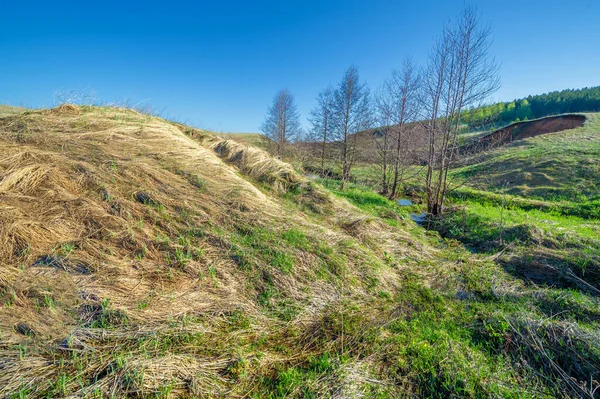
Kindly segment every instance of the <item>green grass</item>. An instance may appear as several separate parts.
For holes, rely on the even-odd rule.
[[[467,161],[465,165],[451,171],[452,179],[467,183],[450,194],[451,209],[435,226],[443,235],[457,239],[474,250],[494,254],[511,246],[498,260],[514,273],[543,285],[583,289],[588,292],[600,288],[600,185],[597,180],[600,175],[600,114],[588,114],[586,123],[583,127],[558,133],[542,135],[475,156]],[[571,273],[586,282],[576,282]]]
[[[591,367],[574,372],[581,379],[587,373],[596,373],[600,353],[594,343],[583,337],[598,330],[600,303],[595,291],[561,275],[569,270],[592,286],[600,288],[600,229],[598,193],[600,189],[588,169],[600,163],[600,140],[600,118],[592,114],[586,127],[566,133],[567,137],[556,135],[540,137],[486,154],[471,164],[452,171],[454,183],[469,178],[466,185],[450,194],[450,211],[433,225],[446,238],[437,243],[441,258],[456,259],[458,285],[447,282],[434,289],[423,284],[418,277],[412,277],[402,290],[394,294],[393,302],[404,314],[384,328],[385,340],[372,342],[368,346],[384,346],[387,355],[395,361],[389,367],[390,377],[414,387],[421,397],[505,397],[524,398],[553,397],[564,394],[568,384],[555,375],[553,382],[538,378],[539,373],[552,373],[552,367],[570,371],[582,359]],[[341,190],[338,182],[325,180],[321,182],[336,195],[345,198],[365,212],[388,222],[405,218],[407,213],[421,207],[403,208],[372,191],[378,181],[369,179],[370,167],[361,167],[358,171],[362,183],[349,184],[347,189]],[[541,262],[541,268],[547,263],[559,273],[533,277],[537,284],[530,285],[531,281],[523,267]],[[516,181],[512,186],[498,187],[498,182],[509,174],[516,176],[526,171],[535,177]],[[549,186],[541,185],[535,178],[536,173],[542,173],[552,182]],[[537,168],[550,158],[555,161],[543,173]],[[479,265],[470,262],[480,256],[464,250],[484,253]],[[434,245],[435,236],[421,235],[422,239]],[[530,366],[516,369],[515,364],[525,360]],[[528,384],[516,383],[524,378],[530,380]],[[378,295],[383,301],[389,294]],[[492,261],[483,259],[495,254]],[[412,376],[406,382],[401,376]],[[566,326],[575,326],[571,333]],[[409,184],[419,184],[417,178]]]
[[[231,237],[233,243],[237,245],[234,249],[235,255],[239,257],[243,265],[248,265],[261,261],[286,273],[290,273],[294,267],[294,259],[286,250],[285,244],[291,240],[294,246],[303,241],[307,242],[306,236],[302,237],[298,233],[291,230],[286,231],[281,238],[275,231],[260,227],[255,228],[245,225],[240,225],[235,233]]]
[[[296,397],[309,398],[317,398],[321,397],[319,390],[314,386],[319,379],[330,377],[340,365],[333,355],[325,353],[316,357],[309,357],[305,363],[299,366],[282,368],[281,370],[277,370],[273,376],[262,377],[259,381],[259,389],[262,389],[251,397],[255,398],[288,398],[294,392]]]
[[[394,226],[398,226],[400,221],[409,219],[410,213],[419,209],[419,206],[403,207],[399,206],[396,202],[388,199],[373,191],[367,186],[354,183],[348,183],[345,189],[341,191],[339,181],[327,179],[320,179],[321,183],[337,196],[346,199],[353,204],[366,213],[380,218],[390,225]]]
[[[463,166],[452,171],[451,176],[457,181],[467,181],[467,185],[486,191],[507,193],[528,198],[546,201],[571,201],[581,203],[600,199],[600,186],[597,181],[600,171],[600,114],[586,114],[588,119],[583,127],[558,133],[548,134],[525,140],[474,156]]]
[[[282,234],[282,238],[290,245],[296,248],[301,249],[310,249],[311,247],[310,243],[308,238],[304,232],[298,229],[292,228],[286,231]]]
[[[592,293],[600,289],[600,220],[596,219],[565,215],[554,209],[524,209],[507,201],[502,204],[491,203],[485,200],[479,201],[474,197],[464,200],[454,200],[458,206],[437,221],[433,226],[445,236],[457,239],[476,252],[501,255],[498,259],[511,273],[540,285],[577,288]]]
[[[585,211],[578,211],[576,206],[570,207],[571,203],[565,203],[566,211],[558,204],[546,207],[542,204],[538,208],[531,204],[510,196],[496,196],[491,202],[488,196],[477,197],[475,192],[470,192],[468,198],[462,197],[460,192],[452,197],[455,204],[465,207],[467,211],[451,213],[449,220],[455,224],[456,228],[462,227],[464,213],[466,213],[467,223],[471,234],[475,235],[479,234],[476,223],[470,223],[475,217],[480,225],[488,225],[490,230],[496,226],[495,230],[499,231],[501,222],[507,228],[519,225],[528,225],[536,228],[547,235],[554,236],[559,239],[568,240],[572,237],[574,239],[587,239],[592,240],[600,238],[600,220],[593,217],[581,217],[570,213],[581,214],[588,216]],[[481,237],[481,239],[488,239],[491,237]],[[492,235],[497,233],[491,232]]]

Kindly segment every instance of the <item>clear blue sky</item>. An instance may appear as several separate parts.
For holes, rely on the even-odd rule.
[[[330,82],[337,82],[346,68],[353,63],[359,67],[362,77],[373,87],[377,87],[391,70],[400,66],[404,56],[411,55],[417,63],[423,63],[434,39],[446,21],[455,16],[464,4],[463,0],[387,1],[380,0],[228,1],[47,1],[42,2],[0,0],[0,103],[36,107],[55,105],[55,92],[68,90],[93,91],[100,102],[144,101],[168,117],[216,131],[257,132],[268,106],[276,90],[286,87],[294,93],[304,122],[318,92]],[[493,52],[502,65],[502,88],[493,98],[501,101],[558,89],[600,85],[600,2],[596,0],[553,0],[501,1],[473,1],[492,27],[494,39]]]

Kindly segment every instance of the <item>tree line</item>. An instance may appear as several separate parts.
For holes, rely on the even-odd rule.
[[[376,149],[373,155],[380,166],[381,193],[392,199],[398,195],[404,171],[416,159],[411,152],[418,148],[420,153],[418,158],[425,169],[425,184],[429,214],[437,215],[442,212],[448,189],[448,171],[458,155],[458,136],[465,122],[465,117],[499,88],[499,65],[490,53],[491,35],[490,29],[482,23],[477,9],[469,6],[464,9],[453,22],[446,25],[430,51],[427,64],[419,67],[408,57],[374,93],[360,77],[357,66],[349,66],[337,84],[326,87],[316,96],[316,104],[309,116],[310,130],[305,138],[324,175],[331,162],[341,171],[340,177],[342,190],[352,176],[352,171],[356,163],[359,147],[364,140],[372,140]],[[300,121],[293,95],[286,88],[275,95],[261,130],[276,143],[276,156],[285,157],[287,147],[300,133]]]
[[[488,123],[499,124],[506,125],[515,122],[539,118],[551,115],[578,112],[596,112],[600,111],[600,86],[587,88],[577,89],[570,89],[559,91],[555,91],[539,95],[531,95],[525,98],[514,100],[510,102],[502,102],[486,106],[474,108],[466,112],[464,118],[464,122],[470,125],[477,126]]]

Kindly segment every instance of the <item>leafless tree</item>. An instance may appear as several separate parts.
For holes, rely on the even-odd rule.
[[[325,161],[327,157],[327,146],[332,138],[332,132],[334,128],[334,115],[335,93],[332,86],[329,86],[317,95],[317,104],[314,109],[310,112],[309,120],[311,124],[311,136],[314,140],[316,142],[320,143],[320,165],[322,175],[325,175]]]
[[[365,130],[369,128],[371,115],[370,104],[370,93],[366,84],[360,81],[359,77],[358,70],[355,66],[351,66],[345,73],[336,90],[334,96],[334,138],[340,141],[341,149],[342,178],[341,183],[342,190],[350,178],[352,168],[356,158],[357,145],[359,138],[357,133]]]
[[[386,80],[378,93],[376,104],[380,123],[384,127],[381,131],[381,138],[378,143],[380,150],[382,166],[382,194],[393,198],[397,193],[404,171],[404,167],[409,159],[408,154],[410,150],[409,139],[406,135],[406,124],[415,120],[417,113],[417,97],[419,86],[419,79],[417,71],[410,59],[406,59],[401,70],[393,71],[391,77]],[[388,174],[388,162],[392,170],[391,183]]]
[[[466,7],[454,24],[446,27],[430,53],[429,62],[423,73],[423,108],[427,115],[425,125],[428,140],[426,186],[427,190],[428,212],[436,216],[442,212],[448,188],[448,172],[457,152],[457,139],[461,123],[461,115],[465,109],[480,103],[499,88],[499,66],[490,53],[490,27],[482,26],[479,14],[474,7]]]
[[[274,141],[276,148],[276,156],[282,157],[288,144],[298,138],[302,131],[299,114],[295,102],[294,97],[290,91],[286,89],[282,89],[274,96],[272,105],[268,109],[266,118],[260,129],[265,135]]]
[[[379,159],[381,185],[380,194],[387,196],[389,193],[390,178],[389,169],[389,165],[391,162],[391,155],[393,151],[392,144],[392,131],[396,129],[393,125],[393,119],[395,100],[394,93],[391,91],[387,80],[382,87],[380,87],[375,96],[375,104],[377,115],[377,122],[381,127],[373,131],[372,136],[376,146]]]

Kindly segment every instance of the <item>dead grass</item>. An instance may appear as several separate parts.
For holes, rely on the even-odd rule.
[[[0,117],[8,116],[12,115],[19,114],[26,111],[26,109],[21,107],[17,107],[5,105],[0,105]]]
[[[0,326],[1,332],[0,395],[26,392],[28,397],[84,395],[95,392],[108,396],[151,395],[203,397],[232,391],[235,380],[226,376],[239,351],[254,352],[244,346],[261,331],[279,332],[283,315],[310,315],[327,306],[333,294],[338,293],[340,277],[328,269],[333,262],[344,262],[346,291],[358,297],[369,294],[376,268],[365,259],[374,254],[401,252],[395,244],[401,235],[379,227],[366,232],[339,223],[339,219],[360,218],[358,210],[311,185],[289,165],[271,158],[264,151],[125,109],[64,105],[56,108],[0,118]],[[239,313],[253,325],[240,336],[229,333],[222,323],[209,334],[201,328]],[[189,337],[190,329],[202,330],[197,337],[173,346],[170,353],[140,348],[138,342],[153,334],[163,337],[155,344],[158,349],[167,341]],[[260,229],[270,238],[250,256],[251,240],[241,238]],[[280,238],[292,225],[308,237],[299,245]],[[291,360],[290,355],[266,356],[259,367],[267,369]],[[386,268],[378,283],[389,289],[397,285],[392,268]],[[310,216],[290,210],[288,202],[314,205]],[[339,251],[347,253],[343,261],[333,259]],[[191,319],[195,320],[189,328],[180,329]],[[249,266],[239,265],[244,255]],[[314,210],[328,208],[322,215]]]
[[[185,131],[189,136],[211,149],[222,159],[227,163],[234,166],[242,173],[258,182],[264,183],[271,186],[277,192],[281,193],[298,188],[298,186],[307,182],[305,178],[297,173],[292,166],[288,164],[273,158],[264,150],[230,139],[222,139],[198,130],[188,128]]]

